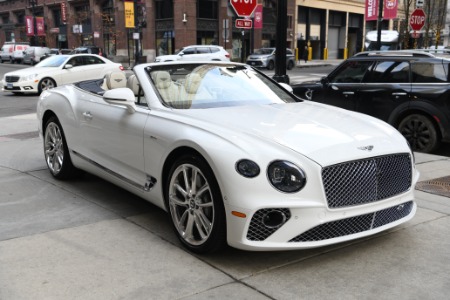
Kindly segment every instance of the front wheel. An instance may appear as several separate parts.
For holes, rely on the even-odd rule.
[[[403,136],[407,139],[411,146],[414,151],[429,153],[436,149],[440,143],[437,130],[435,126],[431,120],[427,117],[423,115],[417,114],[412,114],[403,119],[400,123],[398,129]]]
[[[76,170],[72,163],[69,153],[63,130],[57,118],[52,116],[45,124],[44,139],[44,150],[45,160],[49,170],[53,177],[60,179],[66,179],[71,177],[76,174]]]
[[[273,70],[275,66],[274,61],[269,61],[267,68],[269,70]]]
[[[293,61],[289,61],[287,66],[287,70],[292,70],[294,66],[294,62]]]
[[[225,246],[226,240],[226,236],[225,213],[220,190],[218,184],[212,171],[206,162],[198,156],[194,155],[185,155],[176,160],[169,173],[169,179],[165,188],[165,195],[174,229],[179,239],[186,248],[193,252],[200,253],[210,253],[216,251]]]
[[[38,93],[41,94],[42,92],[42,91],[50,89],[56,87],[56,84],[54,80],[50,78],[43,78],[38,84]]]

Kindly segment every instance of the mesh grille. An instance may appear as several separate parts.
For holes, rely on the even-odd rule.
[[[414,203],[411,201],[400,205],[392,207],[372,213],[322,224],[307,231],[290,240],[290,242],[308,242],[325,240],[338,237],[354,234],[376,228],[393,222],[408,216],[411,212]]]
[[[18,76],[6,76],[5,79],[5,81],[10,83],[14,82],[18,82],[20,77]]]
[[[247,239],[253,241],[263,241],[283,225],[282,223],[279,227],[268,227],[264,225],[263,220],[264,216],[271,212],[276,211],[280,211],[284,213],[286,217],[285,223],[290,219],[291,215],[289,209],[285,208],[272,208],[270,209],[263,209],[259,210],[254,214],[250,223],[249,229],[247,233]]]
[[[327,200],[329,208],[336,208],[357,205],[382,200],[399,194],[409,190],[411,186],[412,176],[411,160],[409,154],[399,154],[395,155],[383,156],[364,160],[353,161],[326,167],[322,170],[322,177]]]

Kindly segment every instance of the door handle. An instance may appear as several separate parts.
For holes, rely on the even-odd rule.
[[[85,112],[81,115],[83,115],[85,119],[90,120],[93,118],[93,117],[90,112]]]
[[[392,93],[393,96],[405,96],[408,94],[404,92],[395,92],[397,93]]]
[[[345,91],[347,92],[343,92],[343,95],[347,95],[345,96],[350,95],[354,95],[354,92],[350,91]]]

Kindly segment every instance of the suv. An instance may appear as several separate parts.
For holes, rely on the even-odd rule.
[[[156,62],[175,61],[183,60],[184,61],[230,61],[230,56],[228,52],[224,48],[220,46],[210,45],[194,45],[190,46],[184,47],[173,55],[167,55],[157,56],[154,61]]]
[[[262,48],[257,51],[248,57],[246,63],[249,65],[256,67],[261,67],[266,68],[270,70],[273,70],[275,66],[275,53],[276,48]],[[291,49],[286,49],[286,66],[289,71],[295,66],[295,58],[293,53]]]
[[[381,52],[362,52],[348,59],[341,64],[326,77],[322,78],[319,82],[305,82],[292,86],[294,94],[301,98],[315,101],[371,115],[387,122],[399,130],[409,142],[413,150],[428,153],[437,149],[441,141],[450,143],[450,58],[440,57],[421,51],[385,51]]]

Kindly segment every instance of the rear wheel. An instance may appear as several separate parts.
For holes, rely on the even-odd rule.
[[[65,179],[73,177],[77,174],[77,169],[73,166],[68,149],[67,143],[65,138],[64,133],[59,121],[56,117],[52,117],[45,123],[44,140],[44,150],[45,160],[52,176],[58,179]]]
[[[288,70],[292,70],[294,66],[294,62],[293,61],[289,61],[287,67]]]
[[[169,173],[169,179],[165,188],[165,196],[174,229],[179,239],[186,248],[193,252],[200,253],[208,253],[216,251],[225,246],[226,242],[226,236],[225,213],[220,190],[218,184],[212,171],[206,162],[198,156],[194,155],[184,155],[175,161]]]
[[[42,91],[50,89],[56,87],[56,84],[54,80],[50,78],[43,78],[38,84],[38,92],[39,94],[43,92]]]
[[[413,150],[426,153],[432,152],[434,150],[439,146],[440,142],[438,132],[436,127],[431,120],[427,117],[423,115],[417,114],[413,114],[408,116],[401,121],[399,125],[399,131],[403,134],[410,144]]]

